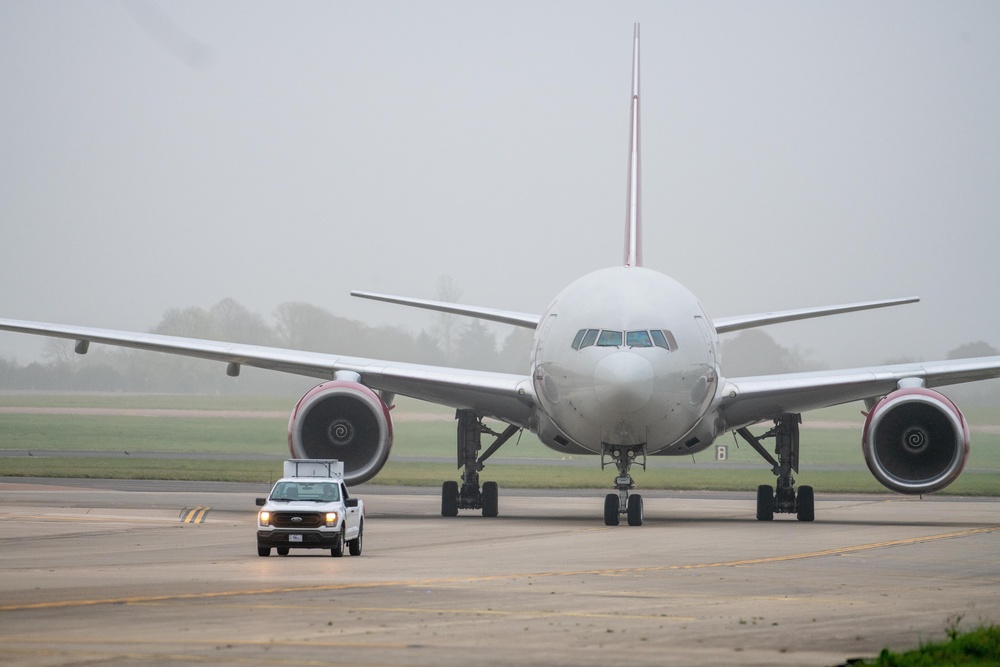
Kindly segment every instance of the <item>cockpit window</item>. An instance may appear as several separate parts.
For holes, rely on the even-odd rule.
[[[623,332],[619,331],[606,330],[602,330],[597,340],[597,346],[614,347],[622,347]]]
[[[642,347],[657,347],[668,350],[677,350],[677,344],[671,332],[666,330],[636,330],[624,332],[612,330],[582,329],[576,333],[571,347],[578,350],[595,345],[605,347],[620,347],[624,344],[631,348]]]
[[[626,334],[626,345],[629,347],[651,347],[654,346],[650,337],[650,332],[643,330],[637,331],[628,331]]]
[[[668,343],[663,331],[657,330],[653,330],[649,333],[651,333],[652,339],[654,343],[657,347],[661,347],[669,350],[671,347]]]
[[[582,348],[594,345],[599,333],[598,329],[581,329],[575,336],[572,347],[578,350]]]

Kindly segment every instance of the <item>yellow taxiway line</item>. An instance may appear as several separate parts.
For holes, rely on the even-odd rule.
[[[399,580],[255,589],[244,589],[224,591],[74,600],[64,600],[24,604],[0,605],[0,612],[79,607],[112,604],[149,604],[163,602],[199,599],[203,600],[242,596],[373,588],[442,585],[549,577],[632,574],[648,572],[689,570],[712,568],[741,567],[856,553],[870,550],[914,545],[942,540],[963,538],[1000,531],[1000,525],[836,548],[825,550],[756,558],[733,561],[639,567],[627,567],[571,571],[531,572],[416,580]]]

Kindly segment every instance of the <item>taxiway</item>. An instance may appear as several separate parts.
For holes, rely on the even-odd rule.
[[[472,514],[442,519],[437,490],[357,487],[368,508],[363,556],[334,559],[325,551],[294,551],[287,557],[257,558],[254,539],[255,497],[267,493],[264,487],[226,484],[0,479],[0,653],[5,664],[40,665],[76,663],[215,664],[520,665],[653,664],[833,665],[889,647],[901,649],[944,637],[945,628],[961,619],[960,628],[1000,620],[1000,500],[817,495],[816,522],[804,524],[783,516],[768,524],[755,521],[752,494],[646,493],[646,526],[605,527],[601,521],[602,494],[595,492],[501,492],[501,516],[491,520]]]

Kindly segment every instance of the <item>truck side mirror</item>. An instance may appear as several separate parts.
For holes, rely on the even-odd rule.
[[[256,506],[261,507],[265,505],[267,501],[267,499],[258,497],[257,499],[256,497]]]
[[[359,503],[359,499],[355,498],[349,498],[345,500],[345,506],[353,508],[358,507]]]

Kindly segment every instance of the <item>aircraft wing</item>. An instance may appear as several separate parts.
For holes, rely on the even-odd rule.
[[[532,329],[536,328],[540,319],[540,315],[513,311],[462,305],[455,303],[396,296],[355,290],[350,293],[352,296],[431,310],[483,319]]]
[[[1000,377],[1000,356],[870,367],[833,371],[808,372],[726,379],[719,409],[728,430],[773,418],[785,412],[796,413],[849,402],[880,397],[895,390],[901,381],[918,380],[930,388]]]
[[[217,341],[77,326],[4,319],[0,319],[0,330],[77,340],[77,351],[83,353],[91,342],[217,361],[229,364],[228,372],[235,376],[242,365],[329,380],[339,371],[358,373],[361,382],[370,388],[433,402],[461,409],[467,409],[520,426],[526,426],[535,404],[528,376],[387,361]]]
[[[918,302],[918,297],[900,298],[838,305],[725,317],[714,320],[716,331],[721,334],[754,327],[886,307]],[[356,290],[351,292],[352,296],[493,321],[532,329],[537,328],[541,316],[535,314],[464,305],[453,303],[361,291]]]
[[[716,331],[721,334],[739,330],[767,325],[866,310],[918,302],[918,297],[901,298],[848,304],[792,310],[762,313],[739,316],[719,318],[714,320]]]

